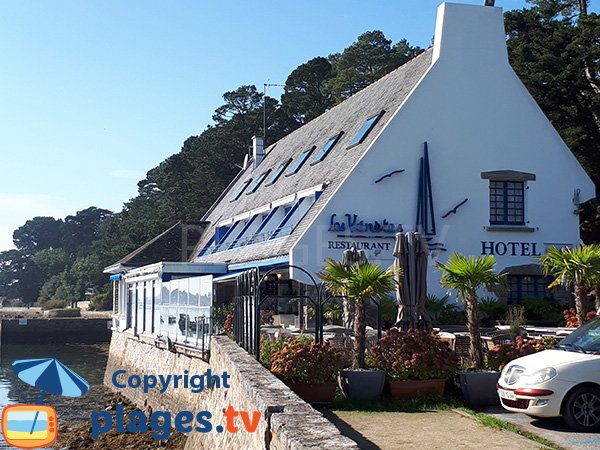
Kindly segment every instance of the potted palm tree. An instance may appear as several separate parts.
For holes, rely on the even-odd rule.
[[[370,298],[380,299],[396,288],[396,282],[394,278],[395,270],[392,266],[386,270],[375,264],[366,262],[356,263],[346,267],[343,263],[330,259],[326,259],[324,271],[318,274],[328,290],[334,294],[346,297],[355,301],[354,339],[354,349],[351,370],[344,370],[340,372],[340,385],[346,396],[356,400],[364,400],[376,398],[381,395],[385,380],[385,372],[378,370],[367,370],[365,362],[366,338],[366,305]]]
[[[546,275],[550,275],[555,278],[549,286],[551,288],[565,284],[570,286],[573,292],[578,327],[582,325],[584,321],[585,311],[584,299],[590,289],[594,287],[597,291],[598,275],[600,268],[600,245],[594,244],[589,245],[581,245],[571,248],[563,248],[559,249],[552,247],[547,250],[546,255],[537,257]]]
[[[499,377],[497,372],[483,371],[484,364],[482,339],[480,334],[479,317],[479,302],[478,291],[485,289],[492,292],[505,287],[506,282],[503,274],[497,274],[494,269],[496,262],[494,256],[464,256],[454,251],[450,256],[445,264],[438,262],[437,266],[442,271],[441,284],[445,287],[457,291],[465,306],[467,321],[467,326],[470,337],[469,357],[471,368],[476,370],[462,371],[457,374],[457,382],[467,404],[472,407],[479,407],[499,403],[495,387]]]

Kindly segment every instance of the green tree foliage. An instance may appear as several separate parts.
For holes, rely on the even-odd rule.
[[[44,249],[57,248],[61,246],[60,237],[61,228],[63,224],[62,220],[57,220],[51,217],[36,217],[26,222],[23,226],[13,232],[13,242],[16,248],[29,255]]]
[[[348,268],[340,262],[327,258],[324,270],[317,275],[324,283],[328,290],[336,295],[344,296],[355,300],[356,310],[354,325],[354,333],[355,339],[352,369],[365,369],[366,336],[366,305],[369,299],[380,300],[396,288],[396,282],[394,277],[397,273],[392,266],[386,270],[373,263],[357,263]]]
[[[48,279],[59,274],[72,264],[73,258],[62,248],[58,248],[54,249],[46,249],[36,252],[31,258],[32,262],[38,266],[44,279]]]
[[[90,207],[78,212],[73,216],[71,215],[65,218],[60,235],[62,247],[65,251],[71,254],[80,254],[88,251],[93,242],[98,239],[98,231],[102,223],[113,215],[111,211],[95,207]]]
[[[505,17],[510,61],[512,66],[557,130],[596,184],[600,186],[600,15],[587,13],[586,1],[558,0],[535,0],[533,8],[506,12]],[[582,213],[582,235],[585,240],[598,242],[600,238],[600,210],[598,200],[585,204]]]
[[[32,257],[19,250],[9,250],[0,253],[0,296],[8,298],[19,298],[25,303],[34,303],[37,299],[39,290],[43,283],[43,275],[42,271],[37,264],[33,261]]]
[[[326,58],[320,57],[316,57],[297,67],[288,77],[285,83],[284,92],[281,100],[282,106],[287,114],[296,122],[301,125],[315,118],[329,109],[334,103],[333,96],[329,86],[329,81],[331,77],[333,69],[332,65]]]
[[[443,272],[440,281],[443,286],[456,291],[465,305],[467,320],[467,325],[470,336],[470,357],[473,367],[477,369],[483,369],[483,348],[480,331],[479,316],[479,302],[478,291],[485,289],[491,292],[506,287],[506,282],[504,274],[496,274],[494,269],[496,262],[494,256],[490,255],[484,256],[464,256],[454,251],[450,256],[445,264],[438,262],[437,267]]]
[[[549,287],[551,288],[565,284],[569,286],[573,293],[576,310],[576,314],[578,325],[582,325],[584,321],[585,311],[585,301],[590,290],[598,286],[598,274],[600,271],[600,245],[594,244],[589,245],[582,245],[571,248],[565,248],[559,249],[552,247],[542,256],[538,259],[546,274],[555,277]]]
[[[394,45],[385,36],[383,32],[377,30],[367,32],[359,36],[357,41],[345,49],[341,55],[332,55],[334,75],[330,81],[330,88],[337,102],[342,101],[364,88],[414,57],[423,51],[418,47],[411,47],[405,39]]]

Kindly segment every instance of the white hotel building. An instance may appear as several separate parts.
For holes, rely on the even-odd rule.
[[[209,317],[214,295],[233,296],[232,282],[241,272],[258,266],[262,272],[281,265],[277,280],[291,290],[309,280],[305,273],[287,265],[302,267],[315,278],[326,258],[341,259],[343,250],[354,246],[365,251],[368,260],[387,267],[393,263],[392,251],[396,231],[421,230],[430,246],[428,288],[431,294],[443,295],[434,261],[444,261],[453,250],[468,255],[495,254],[499,270],[510,272],[511,300],[544,295],[544,280],[532,257],[543,254],[549,246],[571,246],[579,243],[579,204],[596,196],[593,183],[509,65],[501,8],[447,3],[439,6],[433,47],[266,149],[255,138],[252,158],[202,219],[205,227],[188,262],[156,264],[130,270],[119,263],[106,269],[117,279],[120,294],[114,322],[117,328],[137,327],[140,332],[178,336],[177,324],[193,309]],[[133,311],[149,311],[150,316],[137,314]]]

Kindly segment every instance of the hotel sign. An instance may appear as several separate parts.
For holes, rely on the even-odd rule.
[[[494,241],[481,241],[481,255],[493,255],[502,256],[506,255],[515,256],[538,256],[542,255],[537,251],[537,243],[522,242],[510,241],[512,242]]]

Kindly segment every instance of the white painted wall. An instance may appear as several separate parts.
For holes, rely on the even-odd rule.
[[[581,202],[596,196],[593,184],[508,64],[501,9],[474,5],[443,4],[438,8],[433,65],[365,155],[291,251],[290,261],[315,273],[321,270],[324,258],[340,259],[343,250],[327,248],[337,234],[328,231],[331,214],[355,213],[366,219],[403,223],[405,231],[413,230],[416,219],[419,167],[424,141],[428,142],[437,234],[435,241],[444,243],[448,251],[437,256],[443,262],[453,250],[469,255],[481,255],[483,241],[495,241],[536,243],[539,253],[550,243],[573,244],[579,243],[579,217],[574,214],[573,193],[579,188]],[[525,210],[527,225],[535,228],[535,232],[486,231],[489,224],[489,181],[481,178],[481,172],[506,169],[534,173],[538,180],[527,182]],[[389,252],[366,250],[369,260],[386,266],[392,263],[393,239]],[[497,256],[498,268],[534,262],[530,256]],[[430,258],[429,293],[442,294],[434,258]],[[440,217],[465,198],[470,199],[457,213],[445,219]],[[377,178],[396,169],[406,170],[375,185]],[[389,241],[365,239],[356,242]]]

